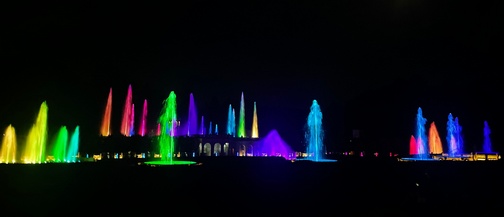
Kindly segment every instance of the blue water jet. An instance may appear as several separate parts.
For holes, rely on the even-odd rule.
[[[322,113],[319,105],[316,100],[313,100],[307,120],[305,134],[305,138],[307,145],[307,156],[306,160],[317,161],[315,162],[330,161],[334,161],[336,160],[325,159],[324,154],[325,153],[324,148],[323,142],[324,136],[324,132],[322,122]]]
[[[456,133],[455,131],[456,144],[458,152],[457,154],[463,154],[464,152],[464,142],[462,132],[462,127],[460,126],[458,117],[455,117],[455,125]]]
[[[426,133],[425,126],[427,119],[423,117],[422,111],[423,110],[419,107],[417,111],[416,124],[416,135],[417,141],[418,157],[423,159],[428,157],[427,144],[428,140],[427,139]]]
[[[490,129],[487,121],[484,121],[484,131],[483,129],[484,135],[483,148],[483,152],[487,153],[491,153],[492,151],[492,146],[490,136],[491,131]]]
[[[454,156],[459,155],[463,153],[463,144],[462,131],[462,127],[459,125],[458,118],[453,118],[453,116],[451,113],[448,115],[447,130],[447,138],[446,136],[449,152],[447,153],[451,156]]]

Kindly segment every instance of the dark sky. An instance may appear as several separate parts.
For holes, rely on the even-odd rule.
[[[418,107],[422,107],[428,122],[435,121],[442,138],[445,134],[447,116],[450,112],[459,117],[468,146],[481,146],[484,119],[488,120],[494,134],[494,144],[504,140],[495,135],[504,130],[501,101],[503,90],[499,77],[502,72],[503,23],[499,12],[503,10],[501,1],[468,2],[450,1],[320,1],[271,1],[182,1],[159,3],[122,2],[104,3],[99,1],[10,3],[2,6],[2,31],[0,38],[1,99],[0,122],[2,127],[12,124],[20,136],[26,134],[44,100],[49,104],[50,131],[64,125],[72,127],[80,124],[83,135],[97,135],[109,88],[113,88],[113,130],[118,131],[122,109],[128,85],[132,84],[134,101],[138,112],[144,99],[148,99],[151,124],[157,119],[162,102],[172,90],[177,94],[179,117],[187,116],[189,93],[194,94],[199,113],[224,131],[229,103],[238,111],[241,92],[245,95],[247,129],[251,129],[253,101],[257,101],[260,136],[275,128],[290,145],[299,148],[303,135],[303,128],[313,99],[318,101],[323,112],[327,146],[336,147],[348,140],[352,129],[359,129],[367,145],[402,151],[406,149],[409,137],[414,131],[415,117]]]

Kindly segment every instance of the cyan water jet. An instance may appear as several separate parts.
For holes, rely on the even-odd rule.
[[[337,161],[335,160],[325,159],[324,133],[322,122],[322,113],[319,105],[317,101],[313,100],[307,120],[305,127],[305,140],[307,147],[307,151],[306,149],[307,155],[306,160],[318,162]]]

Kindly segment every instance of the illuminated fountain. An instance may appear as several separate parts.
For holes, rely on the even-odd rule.
[[[418,152],[416,157],[420,158],[421,159],[425,159],[428,157],[427,142],[428,142],[426,134],[425,125],[427,120],[423,116],[421,107],[420,109],[419,107],[417,112],[416,127],[416,135]]]
[[[484,121],[484,131],[483,129],[484,134],[483,147],[483,152],[486,153],[492,153],[492,146],[490,137],[491,131],[490,129],[487,121]]]
[[[205,133],[205,129],[204,124],[205,120],[204,122],[204,116],[201,116],[200,132],[199,134],[202,135],[206,134]]]
[[[428,141],[430,154],[442,154],[443,152],[443,150],[441,140],[435,124],[435,122],[432,122],[429,129],[429,134]]]
[[[80,134],[79,130],[79,126],[76,126],[74,131],[69,141],[68,148],[66,155],[66,162],[78,162],[78,157],[79,141],[79,134]]]
[[[144,101],[142,113],[140,124],[139,130],[138,132],[140,136],[145,136],[147,132],[146,133],[147,129],[147,111],[148,113],[147,104],[147,100],[145,99]]]
[[[196,105],[193,93],[190,93],[189,110],[187,122],[184,124],[187,125],[183,128],[186,129],[186,134],[187,136],[196,135],[197,133],[198,126],[197,121],[198,118]]]
[[[233,110],[231,103],[229,106],[228,112],[228,116],[227,125],[226,134],[232,136],[235,134],[235,129],[234,112],[234,108]]]
[[[420,161],[434,160],[429,157],[429,153],[428,149],[430,145],[431,146],[436,149],[439,149],[440,142],[437,144],[436,135],[437,129],[435,128],[434,121],[431,125],[431,129],[429,131],[429,137],[432,133],[432,138],[428,139],[426,134],[425,125],[427,121],[423,116],[422,109],[419,107],[417,111],[416,120],[416,137],[411,135],[409,143],[410,150],[409,152],[412,157],[405,158],[401,158],[402,160],[407,161],[417,161],[422,160]],[[436,153],[440,150],[435,150]]]
[[[197,163],[192,161],[178,161],[173,159],[175,154],[175,141],[174,137],[176,132],[175,133],[176,124],[177,126],[176,97],[174,91],[171,91],[168,98],[163,102],[163,108],[161,112],[159,119],[160,129],[159,141],[159,145],[161,160],[157,161],[149,161],[144,163],[150,165],[185,165]]]
[[[418,149],[416,140],[414,136],[412,134],[410,137],[409,148],[410,146],[409,153],[412,157],[413,156],[418,154]]]
[[[132,102],[132,90],[131,83],[128,87],[127,95],[126,100],[124,106],[123,115],[121,125],[121,134],[128,137],[132,135],[132,126],[134,114],[132,110],[133,110],[134,106]]]
[[[461,128],[459,124],[458,123],[458,118],[454,119],[452,114],[450,112],[448,116],[447,127],[447,134],[448,152],[449,156],[452,156],[461,155],[463,151],[463,146],[462,148],[463,143],[461,133]]]
[[[108,97],[104,114],[101,128],[100,133],[100,135],[106,137],[111,135],[111,122],[112,104],[112,88],[110,88]]]
[[[16,157],[17,143],[15,129],[12,125],[10,125],[6,128],[2,142],[2,145],[0,151],[0,163],[16,163]]]
[[[40,163],[45,162],[45,152],[47,140],[47,125],[48,111],[48,107],[45,101],[41,104],[38,115],[34,124],[30,130],[26,141],[26,145],[21,158],[21,163]]]
[[[316,100],[313,100],[307,120],[305,136],[307,148],[307,157],[303,160],[308,160],[316,162],[334,162],[337,160],[326,159],[324,154],[325,152],[323,142],[324,137],[324,133],[322,125],[322,113],[319,105]]]
[[[288,144],[281,138],[278,132],[274,129],[269,132],[267,136],[258,141],[253,144],[254,150],[254,156],[271,156],[282,157],[289,160],[295,158],[295,154]]]
[[[253,118],[252,127],[251,138],[257,138],[259,137],[258,130],[258,119],[257,115],[256,102],[254,102]]]
[[[66,162],[66,159],[67,155],[66,155],[68,140],[68,131],[66,126],[61,126],[56,136],[56,138],[53,145],[52,151],[53,161],[58,163],[61,162]]]
[[[244,96],[243,91],[241,95],[240,107],[240,111],[238,123],[238,131],[237,133],[239,138],[244,138],[246,137],[245,126],[245,107]]]

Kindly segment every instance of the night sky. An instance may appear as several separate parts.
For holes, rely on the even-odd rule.
[[[247,130],[251,130],[253,102],[257,102],[260,136],[265,136],[271,129],[277,129],[284,140],[296,149],[302,146],[303,130],[313,99],[318,100],[324,116],[325,144],[336,150],[351,138],[352,129],[359,129],[362,141],[369,147],[386,150],[407,151],[410,136],[415,130],[415,118],[418,107],[422,108],[428,124],[434,120],[444,143],[448,112],[459,117],[466,143],[466,148],[480,150],[483,139],[483,121],[488,120],[495,149],[502,149],[504,122],[502,101],[503,85],[500,76],[502,72],[503,22],[498,12],[502,11],[502,2],[416,1],[268,1],[180,1],[165,3],[120,2],[112,4],[96,1],[58,1],[2,5],[2,32],[0,36],[1,105],[0,110],[0,126],[14,125],[19,136],[26,135],[43,101],[49,105],[49,132],[51,137],[62,124],[72,128],[79,124],[83,136],[98,136],[109,88],[113,88],[113,132],[118,133],[128,85],[132,85],[135,109],[139,118],[143,99],[149,100],[149,125],[154,126],[164,100],[173,90],[177,95],[179,117],[187,117],[189,94],[194,94],[199,115],[219,126],[220,132],[224,133],[229,103],[239,112],[240,95],[244,92]]]

